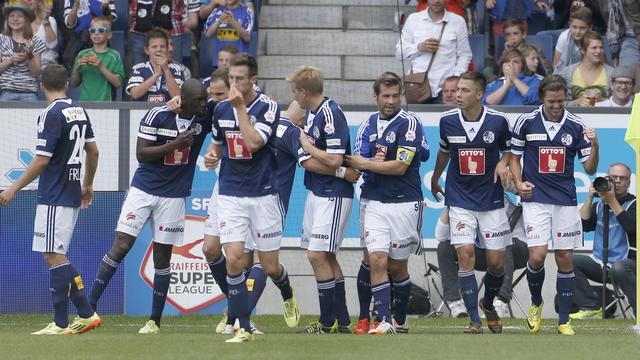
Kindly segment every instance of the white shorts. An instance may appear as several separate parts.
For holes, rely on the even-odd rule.
[[[583,245],[582,224],[578,206],[567,206],[555,205],[532,202],[522,202],[523,210],[523,217],[526,229],[526,240],[529,247],[548,245],[549,240],[552,240],[552,245],[555,250],[567,250],[582,246]]]
[[[32,246],[32,250],[38,252],[48,252],[61,254],[65,255],[67,253],[80,208],[38,204],[34,224],[34,233]]]
[[[254,249],[262,252],[279,250],[281,245],[283,216],[280,209],[278,194],[273,194],[259,197],[239,197],[218,195],[220,240],[221,244],[236,242],[243,242],[246,250]]]
[[[502,208],[486,211],[473,211],[458,207],[451,206],[449,210],[449,222],[451,237],[451,244],[457,248],[464,245],[475,244],[480,248],[491,250],[504,250],[507,246],[512,245],[511,231],[505,210]]]
[[[148,220],[152,228],[153,241],[158,243],[172,245],[181,245],[183,241],[185,222],[185,198],[168,198],[152,195],[134,187],[131,187],[123,204],[116,231],[128,234],[132,236],[137,237]]]
[[[367,205],[369,201],[369,200],[364,198],[360,198],[359,201],[359,225],[360,243],[360,247],[362,248],[366,248],[365,233],[364,223]]]
[[[367,206],[365,217],[365,236],[367,249],[369,253],[376,252],[386,252],[390,258],[397,260],[407,260],[411,254],[419,254],[422,242],[421,231],[422,225],[423,201],[415,202],[391,203],[383,203],[371,200]]]
[[[204,226],[204,234],[211,236],[219,236],[220,234],[218,226],[219,219],[218,216],[218,201],[219,189],[218,182],[217,179],[213,189],[208,207],[207,216]]]
[[[322,251],[335,253],[340,247],[345,234],[352,207],[353,198],[331,197],[319,197],[309,192],[306,200],[304,212],[301,247],[313,251]]]

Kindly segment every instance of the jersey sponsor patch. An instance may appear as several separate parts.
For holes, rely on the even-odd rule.
[[[539,147],[538,151],[539,153],[539,173],[564,173],[565,169],[565,157],[566,151],[564,147]]]
[[[67,123],[75,121],[86,121],[87,119],[86,115],[82,107],[69,107],[61,110],[62,113],[65,117],[65,119]]]
[[[546,141],[547,139],[547,135],[545,134],[527,134],[526,137],[526,141]]]
[[[153,103],[165,102],[165,96],[161,94],[157,94],[159,95],[149,95],[147,101]]]
[[[385,160],[388,149],[387,146],[376,144],[376,153],[374,157],[374,160],[380,161],[384,161]]]
[[[163,128],[158,128],[157,131],[157,135],[169,137],[175,137],[178,135],[178,131],[176,130],[167,129]]]
[[[275,120],[275,113],[272,111],[267,111],[264,115],[264,117],[265,121],[269,123],[273,123]]]
[[[521,140],[514,138],[511,139],[511,144],[517,146],[523,147],[525,145],[525,141],[523,140]]]
[[[278,138],[282,138],[287,128],[287,126],[283,125],[278,125],[276,133],[276,135]]]
[[[240,131],[227,131],[225,134],[227,141],[228,154],[230,159],[252,159],[252,153],[250,152]]]
[[[270,136],[272,133],[272,128],[267,125],[263,123],[256,123],[254,126],[255,129],[258,130],[262,131],[264,133],[268,136]]]
[[[186,147],[182,148],[176,149],[174,151],[169,153],[164,156],[164,165],[172,166],[177,165],[184,165],[188,164],[189,160],[190,147]]]
[[[46,147],[47,141],[46,139],[36,139],[36,146],[39,146]]]
[[[326,141],[326,145],[329,146],[340,146],[341,144],[341,140],[339,139],[329,139]]]
[[[466,143],[466,137],[464,136],[447,136],[447,141],[450,143]]]
[[[591,152],[591,148],[585,148],[580,150],[580,156],[583,157],[590,156]]]
[[[331,135],[335,133],[335,128],[333,124],[331,123],[326,123],[325,127],[324,128],[324,132],[329,135]],[[315,132],[314,135],[315,137]]]
[[[142,133],[152,135],[156,135],[158,129],[154,127],[142,126],[140,126],[140,130],[138,130]]]
[[[234,128],[236,123],[235,120],[219,120],[218,122],[220,127],[223,127]]]
[[[485,149],[478,148],[480,149],[458,149],[460,171],[461,175],[485,175]]]
[[[376,140],[377,138],[377,134],[371,134],[369,137],[369,141],[372,142]]]

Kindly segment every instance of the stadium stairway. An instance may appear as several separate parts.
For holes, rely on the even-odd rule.
[[[341,104],[372,104],[372,81],[384,71],[393,71],[401,75],[403,66],[394,56],[399,33],[393,30],[395,14],[397,10],[395,2],[386,0],[266,0],[261,4],[258,58],[260,79],[259,84],[267,94],[280,102],[286,102],[291,99],[289,84],[283,79],[299,65],[306,64],[318,67],[323,71],[325,78],[325,94],[335,99]],[[402,6],[401,10],[406,16],[416,10],[414,6]]]

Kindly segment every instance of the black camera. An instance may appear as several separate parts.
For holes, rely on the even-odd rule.
[[[593,182],[592,184],[595,190],[599,192],[606,192],[610,191],[613,185],[613,183],[610,177],[606,176],[604,177],[596,177]]]

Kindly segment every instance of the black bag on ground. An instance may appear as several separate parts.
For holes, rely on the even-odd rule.
[[[431,307],[428,296],[428,292],[424,289],[415,284],[412,283],[407,309],[407,314],[416,315],[427,315],[431,311]]]

